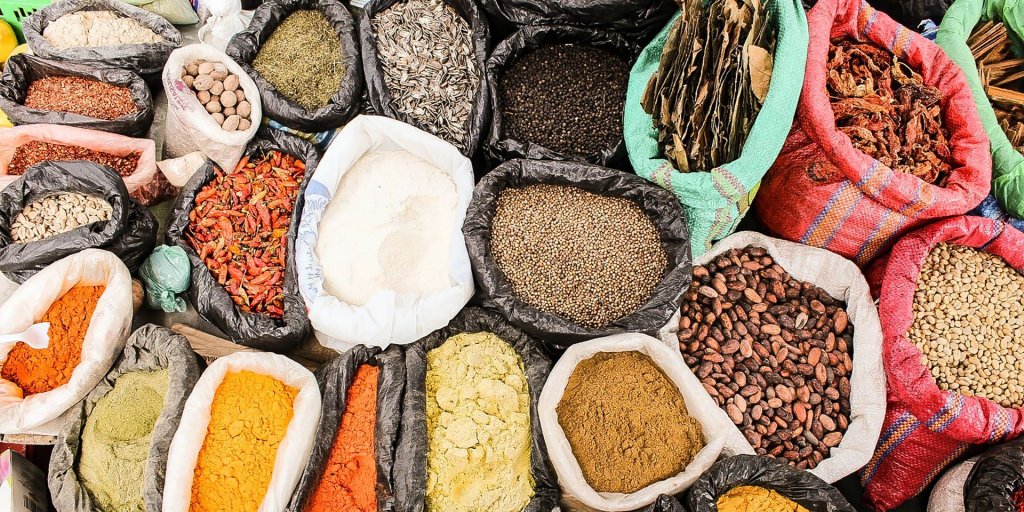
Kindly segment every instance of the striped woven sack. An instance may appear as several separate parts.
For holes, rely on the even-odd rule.
[[[991,163],[988,141],[963,72],[936,45],[859,0],[821,0],[808,13],[810,43],[804,82],[794,125],[780,155],[764,179],[754,207],[767,229],[777,236],[841,254],[863,267],[878,255],[884,253],[900,235],[932,219],[964,214],[980,203],[990,189]],[[950,138],[954,168],[944,188],[932,185],[908,173],[897,172],[854,147],[849,137],[836,128],[833,110],[826,90],[827,62],[830,39],[849,38],[885,47],[922,74],[926,84],[939,88],[942,94],[941,107]]]
[[[1017,270],[1024,270],[1024,233],[1004,223],[980,217],[959,216],[937,222],[905,236],[896,243],[890,254],[875,263],[868,276],[874,294],[879,297],[879,313],[883,334],[883,359],[888,383],[887,412],[878,445],[869,463],[861,472],[866,501],[877,510],[891,510],[922,491],[947,467],[976,446],[995,443],[1024,434],[1024,409],[1005,408],[988,399],[940,390],[926,365],[922,364],[922,351],[905,336],[914,320],[913,304],[917,281],[924,261],[933,247],[942,242],[977,248],[1000,257]]]

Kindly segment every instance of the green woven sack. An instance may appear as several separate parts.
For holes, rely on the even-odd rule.
[[[1012,0],[957,0],[949,9],[941,24],[935,41],[965,73],[983,124],[990,140],[993,167],[992,171],[992,193],[1009,215],[1024,219],[1024,158],[1011,144],[999,125],[980,80],[976,63],[967,45],[967,40],[978,23],[991,20],[1004,23],[1013,41],[1013,49],[1017,55],[1024,55],[1021,43],[1024,32],[1024,1]]]
[[[691,234],[692,254],[696,257],[708,250],[713,242],[732,233],[752,203],[759,183],[778,155],[789,133],[797,106],[803,81],[808,44],[808,32],[805,14],[799,0],[767,0],[777,34],[773,73],[767,97],[748,136],[739,159],[706,172],[679,173],[661,155],[652,118],[642,109],[641,100],[650,78],[657,70],[661,54],[671,26],[678,17],[679,12],[640,55],[630,74],[624,117],[624,137],[630,161],[637,174],[673,192],[679,199],[685,211]]]

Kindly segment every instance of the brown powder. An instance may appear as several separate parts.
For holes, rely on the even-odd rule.
[[[588,483],[598,492],[631,493],[682,472],[704,445],[702,430],[698,421],[688,415],[683,399],[676,387],[653,361],[644,354],[633,351],[598,354],[579,363],[571,375],[562,398],[556,409],[559,421]]]

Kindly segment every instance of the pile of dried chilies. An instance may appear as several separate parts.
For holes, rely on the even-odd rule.
[[[767,94],[773,67],[773,56],[776,40],[764,3],[751,0],[713,0],[705,6],[705,0],[686,0],[681,3],[681,15],[672,28],[663,51],[658,70],[651,78],[642,100],[643,109],[653,117],[663,155],[681,172],[706,171],[738,158],[751,128]]]
[[[952,169],[949,134],[944,124],[941,108],[941,92],[937,87],[926,85],[922,76],[907,63],[880,46],[846,39],[832,41],[829,50],[827,69],[827,89],[831,102],[837,128],[850,137],[854,146],[895,171],[912,174],[929,183],[943,187]]]
[[[990,21],[976,27],[968,41],[968,45],[978,66],[979,76],[1001,127],[1014,147],[1020,151],[1024,150],[1024,86],[1024,58],[1016,57],[1012,50],[1012,43],[1003,24]]]
[[[244,157],[233,172],[226,173],[217,167],[214,178],[197,193],[193,210],[189,214],[189,224],[186,239],[199,255],[220,285],[224,286],[241,311],[279,318],[283,317],[283,286],[287,247],[286,237],[305,168],[304,162],[290,155],[276,151],[269,151],[256,158]]]

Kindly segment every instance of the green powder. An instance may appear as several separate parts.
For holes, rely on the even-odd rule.
[[[162,410],[169,383],[167,369],[152,372],[140,371],[123,374],[117,379],[112,390],[98,400],[83,429],[78,474],[83,484],[93,498],[98,510],[105,512],[144,512],[145,507],[142,494],[145,470],[149,453],[152,432]]]

